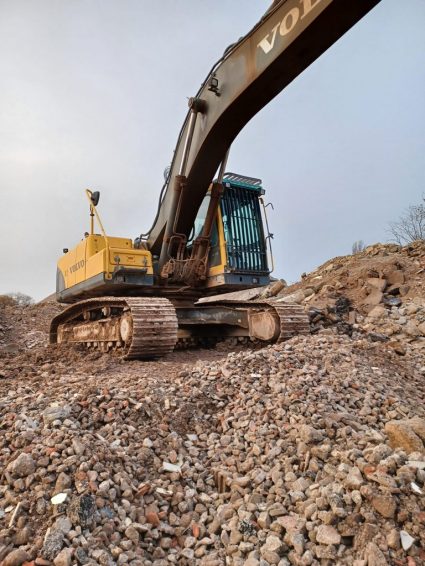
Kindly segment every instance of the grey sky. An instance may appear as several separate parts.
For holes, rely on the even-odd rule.
[[[19,290],[40,299],[54,291],[56,262],[64,246],[73,247],[89,225],[84,187],[102,190],[100,210],[107,231],[112,235],[132,237],[151,226],[165,167],[169,164],[176,139],[187,109],[187,98],[195,93],[210,67],[229,44],[249,30],[269,5],[265,0],[161,0],[0,0],[0,258],[1,262],[0,293]],[[386,227],[408,204],[418,202],[425,189],[425,0],[384,0],[253,119],[234,143],[227,169],[263,178],[267,199],[275,204],[269,218],[274,235],[275,274],[293,281],[328,258],[349,253],[354,240],[362,239],[367,243],[387,240]]]

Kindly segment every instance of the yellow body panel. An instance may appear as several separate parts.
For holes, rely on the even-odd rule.
[[[220,274],[224,273],[227,262],[226,244],[223,225],[222,216],[220,208],[218,208],[216,219],[218,230],[218,242],[220,253],[220,264],[216,266],[209,268],[208,273],[208,277],[216,276]]]
[[[105,262],[106,250],[104,249],[91,256],[86,259],[86,279],[87,279],[105,271]]]
[[[118,267],[139,268],[148,275],[153,275],[152,259],[150,251],[140,249],[135,249],[130,238],[106,237],[92,233],[86,237],[74,248],[66,253],[58,262],[58,268],[62,273],[65,284],[65,289],[103,273],[107,279],[111,278],[112,274]]]
[[[143,250],[132,250],[130,253],[125,250],[114,247],[110,247],[109,250],[109,264],[116,266],[117,264],[129,267],[141,267],[146,268],[148,263],[147,256],[150,256],[150,252],[147,252]]]
[[[76,245],[75,252],[75,265],[74,263],[75,271],[74,269],[75,277],[75,284],[80,283],[85,280],[85,276],[86,268],[85,270],[86,256],[86,250],[87,246],[85,240]]]

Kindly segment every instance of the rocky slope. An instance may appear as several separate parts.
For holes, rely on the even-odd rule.
[[[309,313],[313,331],[326,327],[339,324],[341,331],[350,333],[354,331],[375,335],[376,340],[386,341],[402,355],[407,345],[423,352],[425,348],[425,242],[419,241],[404,247],[392,244],[376,244],[357,254],[332,259],[311,273],[304,274],[300,282],[284,289],[277,299],[303,304]]]

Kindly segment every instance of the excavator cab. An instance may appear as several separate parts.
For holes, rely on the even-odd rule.
[[[211,246],[209,254],[209,267],[207,283],[208,287],[226,286],[227,289],[264,285],[269,284],[270,278],[269,255],[267,247],[268,234],[266,239],[263,221],[265,217],[265,211],[262,198],[265,192],[260,179],[240,175],[232,173],[225,173],[222,182],[224,190],[221,198],[216,220],[213,226],[211,237]],[[200,232],[208,206],[208,194],[200,208],[194,229],[195,234]],[[269,247],[270,259],[272,264],[271,250]],[[263,204],[263,216],[261,210]]]

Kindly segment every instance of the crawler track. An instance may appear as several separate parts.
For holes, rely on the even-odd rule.
[[[275,301],[261,300],[263,301],[248,301],[244,302],[230,301],[222,301],[218,300],[213,302],[205,303],[205,305],[226,306],[241,309],[264,310],[269,310],[274,311],[280,322],[280,333],[277,338],[277,342],[285,341],[297,335],[303,335],[310,334],[310,328],[309,319],[303,307],[297,304],[280,303]]]
[[[286,340],[300,334],[309,334],[310,332],[309,318],[302,307],[296,304],[288,304],[273,302],[267,303],[272,306],[279,317],[280,321],[281,330],[278,342]]]
[[[50,343],[81,344],[105,352],[117,349],[125,359],[152,359],[159,358],[173,351],[178,341],[178,318],[173,304],[167,298],[133,297],[105,297],[85,300],[70,306],[52,320],[50,330]],[[272,341],[283,341],[300,334],[308,334],[310,330],[308,317],[299,305],[278,303],[270,301],[228,302],[217,301],[216,305],[229,307],[254,313],[272,312],[276,327]],[[180,347],[206,342],[200,326],[199,335],[195,329],[189,341],[182,337],[179,342]],[[227,334],[224,327],[216,325],[216,335],[209,334],[210,338],[222,339],[233,334]],[[250,331],[246,328],[245,336],[250,337]]]
[[[127,359],[150,359],[162,357],[173,350],[177,341],[177,319],[173,305],[166,298],[105,298],[85,300],[69,307],[52,320],[50,330],[50,343],[66,343],[82,344],[105,351],[113,349],[121,350],[123,355]]]

